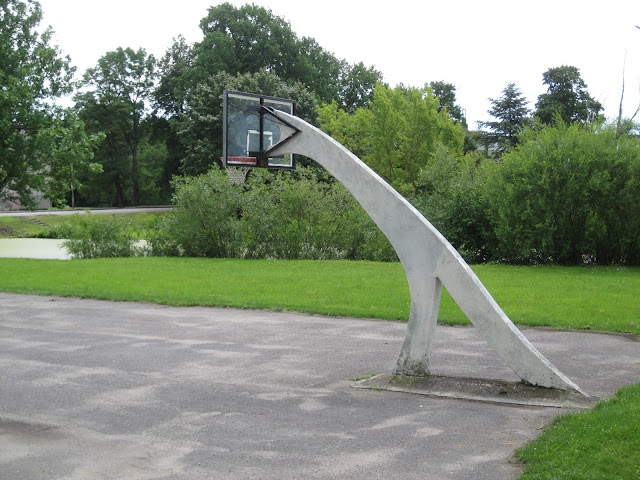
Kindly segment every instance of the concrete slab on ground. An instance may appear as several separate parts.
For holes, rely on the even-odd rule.
[[[351,388],[355,377],[392,372],[407,326],[400,323],[303,315],[291,313],[208,308],[176,308],[140,303],[125,303],[0,293],[0,479],[223,479],[507,479],[515,478],[521,470],[512,457],[514,450],[539,435],[550,419],[571,410],[426,397],[409,393]],[[619,387],[640,381],[640,346],[639,337],[526,328],[523,333],[552,362],[588,394],[610,398]],[[471,327],[438,327],[432,364],[433,374],[512,381],[518,380]]]

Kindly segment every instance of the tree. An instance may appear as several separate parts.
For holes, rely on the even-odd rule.
[[[264,70],[270,71],[283,78],[293,78],[292,74],[296,66],[296,58],[299,50],[297,38],[287,21],[276,16],[269,10],[256,5],[250,4],[237,8],[228,2],[209,8],[207,16],[201,20],[200,27],[204,35],[203,40],[195,46],[196,68],[200,70],[200,81],[210,75],[223,71],[233,75]]]
[[[480,126],[489,129],[483,133],[483,141],[486,146],[497,145],[498,156],[509,150],[517,145],[519,141],[519,135],[522,130],[529,122],[530,109],[526,106],[528,102],[514,83],[509,83],[502,91],[502,96],[497,99],[489,99],[493,107],[488,112],[497,121],[481,122]]]
[[[300,82],[313,91],[321,101],[329,102],[339,97],[341,93],[341,85],[339,81],[344,75],[345,68],[348,67],[345,62],[338,59],[319,45],[314,38],[304,37],[297,42],[297,53],[294,59],[294,65],[288,72],[278,73],[281,78]]]
[[[563,66],[548,69],[543,75],[543,84],[548,86],[547,93],[541,94],[538,98],[535,115],[544,124],[553,124],[554,114],[559,114],[564,122],[569,124],[577,122],[584,123],[589,123],[598,118],[603,108],[601,104],[591,97],[587,90],[587,85],[581,77],[578,68],[571,66]]]
[[[440,144],[455,155],[462,156],[464,140],[464,130],[461,124],[455,123],[446,110],[437,111],[440,103],[429,88],[418,89],[401,86],[392,89],[379,82],[374,91],[374,95],[369,108],[360,108],[352,115],[348,115],[334,104],[323,106],[320,110],[321,128],[348,146],[366,163],[403,195],[413,195],[420,172],[433,157]]]
[[[79,109],[79,115],[85,123],[87,131],[95,133],[104,133],[104,139],[95,153],[95,161],[102,166],[103,174],[95,178],[87,178],[81,175],[79,177],[84,184],[84,188],[80,188],[80,201],[86,206],[113,206],[124,207],[127,203],[128,192],[131,188],[131,161],[129,149],[123,137],[121,129],[121,116],[127,116],[127,111],[123,112],[119,105],[99,104],[94,97],[84,97],[75,104]]]
[[[56,46],[50,45],[53,32],[50,27],[40,34],[37,30],[43,15],[39,3],[29,0],[3,0],[0,4],[0,198],[19,199],[23,206],[34,208],[35,204],[30,195],[34,189],[55,195],[55,200],[59,200],[61,195],[59,186],[64,176],[64,185],[69,186],[72,178],[63,171],[73,162],[78,171],[89,164],[92,156],[92,150],[80,148],[72,155],[66,158],[59,153],[66,148],[73,149],[73,142],[88,143],[81,124],[73,117],[66,118],[69,113],[55,106],[54,99],[72,91],[71,81],[74,70],[68,57],[63,57]],[[60,147],[48,142],[60,142]]]
[[[371,148],[367,123],[368,110],[364,108],[360,108],[351,114],[340,108],[334,100],[333,102],[324,104],[318,107],[318,123],[323,131],[329,135],[358,157],[362,158],[370,152]]]
[[[143,136],[141,124],[147,114],[147,105],[150,101],[155,79],[155,59],[153,55],[148,55],[144,49],[119,49],[107,53],[99,59],[97,66],[86,71],[83,78],[83,84],[91,89],[76,96],[77,106],[82,109],[98,109],[103,117],[105,112],[109,118],[107,135],[110,140],[112,153],[116,152],[114,142],[124,142],[131,156],[131,178],[133,186],[133,205],[140,205],[140,193],[138,163],[139,146]],[[124,200],[121,194],[119,204]]]
[[[456,104],[456,87],[450,83],[442,81],[433,81],[427,86],[432,89],[433,93],[440,102],[439,111],[446,110],[450,117],[456,122],[460,123],[463,127],[465,132],[464,149],[464,153],[477,150],[477,143],[474,137],[469,131],[467,121],[462,108]]]
[[[193,48],[187,44],[185,38],[180,35],[167,50],[164,56],[157,62],[157,71],[158,83],[153,93],[154,107],[157,113],[159,111],[170,117],[174,117],[183,113],[186,105],[186,97],[189,91],[188,76],[189,72],[193,69],[194,57]]]
[[[402,157],[399,147],[405,123],[403,115],[403,90],[399,86],[395,91],[382,85],[378,85],[374,93],[374,99],[369,110],[358,111],[358,115],[363,117],[363,121],[370,146],[362,159],[388,182],[397,189],[404,190],[407,183]]]
[[[94,157],[94,152],[103,139],[103,135],[99,133],[91,135],[86,135],[84,123],[76,114],[70,111],[65,111],[61,117],[56,119],[50,128],[42,129],[36,137],[37,148],[33,155],[42,165],[46,165],[45,170],[47,174],[42,176],[42,180],[39,186],[45,197],[50,199],[55,207],[67,204],[67,196],[71,190],[72,198],[75,191],[82,187],[82,183],[78,179],[84,174],[91,175],[102,172],[102,166],[98,163],[90,162]]]
[[[185,158],[187,150],[178,133],[181,127],[181,118],[187,108],[187,97],[190,91],[190,77],[193,72],[194,56],[192,46],[188,45],[184,37],[179,36],[157,64],[158,83],[153,95],[154,113],[152,121],[152,135],[157,142],[165,143],[167,157],[164,163],[160,182],[164,197],[168,195],[171,189],[170,183],[173,176],[179,174],[181,162]]]
[[[286,91],[297,101],[297,114],[313,124],[317,115],[315,107],[318,102],[334,102],[348,112],[367,106],[373,97],[373,89],[382,76],[378,71],[361,63],[350,64],[325,50],[311,37],[298,38],[287,21],[261,6],[247,5],[236,7],[228,2],[210,8],[200,24],[204,39],[190,47],[179,37],[159,63],[160,80],[154,95],[156,112],[164,117],[155,123],[157,134],[164,138],[169,157],[165,174],[166,179],[171,173],[194,174],[206,172],[212,164],[219,162],[221,146],[220,136],[212,136],[212,132],[221,131],[221,103],[219,99],[223,87],[233,89],[278,96],[287,96]]]
[[[351,65],[343,62],[338,95],[332,99],[322,99],[327,100],[339,99],[341,108],[349,113],[353,113],[359,108],[367,108],[372,100],[376,85],[382,80],[382,74],[372,66],[367,67],[361,62]]]
[[[450,115],[455,121],[463,123],[466,129],[466,120],[464,117],[461,107],[456,104],[456,87],[450,83],[442,81],[434,81],[429,83],[429,87],[433,90],[433,94],[438,98],[440,105],[438,110],[446,109]]]
[[[191,75],[192,89],[211,75],[226,72],[233,76],[240,74],[268,71],[289,82],[298,82],[316,94],[321,101],[328,102],[335,100],[346,110],[353,111],[360,106],[364,106],[372,97],[373,89],[382,76],[372,67],[367,68],[361,62],[351,65],[322,48],[314,39],[308,37],[298,38],[287,21],[273,14],[271,10],[252,4],[236,8],[228,2],[209,8],[207,16],[199,23],[205,38],[194,46],[195,63]]]

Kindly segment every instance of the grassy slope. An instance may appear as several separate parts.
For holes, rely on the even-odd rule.
[[[408,320],[410,301],[407,283],[401,265],[396,263],[329,261],[286,261],[174,258],[128,258],[66,261],[46,260],[0,259],[0,290],[19,292],[155,302],[173,305],[200,305],[287,310],[330,315],[397,320]],[[510,318],[518,324],[636,333],[640,332],[640,269],[608,267],[575,268],[553,267],[515,267],[500,265],[478,265],[474,270]],[[442,323],[466,324],[466,317],[444,291],[439,318]]]
[[[70,219],[70,215],[58,215],[35,213],[33,215],[27,216],[20,216],[0,215],[0,238],[8,238],[12,237],[17,238],[46,237],[50,235],[52,229],[66,222]],[[144,230],[146,224],[155,216],[165,214],[162,212],[121,212],[114,214],[108,214],[135,220],[138,224],[138,228]],[[75,214],[83,214],[81,210]]]
[[[12,216],[0,216],[0,238],[15,237],[31,237],[44,236],[50,229],[50,227],[54,227],[66,221],[69,217],[54,215],[36,215],[25,217],[13,217]],[[33,221],[38,220],[40,223]]]

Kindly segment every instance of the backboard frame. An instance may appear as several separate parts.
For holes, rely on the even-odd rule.
[[[270,152],[284,143],[297,134],[299,130],[289,123],[277,117],[278,110],[295,115],[296,100],[288,99],[252,93],[226,90],[223,93],[223,142],[222,163],[224,168],[231,167],[250,167],[280,169],[295,169],[296,160],[294,154],[288,154],[277,156],[269,156]]]

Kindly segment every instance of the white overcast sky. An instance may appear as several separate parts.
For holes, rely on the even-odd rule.
[[[640,102],[640,28],[640,0],[483,0],[410,0],[393,2],[369,0],[262,0],[244,1],[230,0],[236,7],[250,2],[269,8],[273,13],[286,19],[299,37],[312,37],[325,49],[351,63],[362,61],[382,72],[386,83],[420,86],[435,80],[443,80],[456,85],[458,104],[465,110],[471,129],[480,121],[489,121],[489,98],[498,98],[508,82],[515,82],[533,107],[539,94],[545,92],[541,76],[548,68],[566,65],[578,67],[590,93],[605,106],[605,114],[612,119],[618,113],[624,68],[626,64],[624,114],[630,117]],[[44,13],[43,24],[52,26],[55,31],[55,41],[81,73],[93,66],[103,54],[119,47],[144,48],[159,58],[180,33],[191,43],[201,40],[199,22],[206,15],[208,7],[220,3],[213,0],[88,0],[40,0]]]

